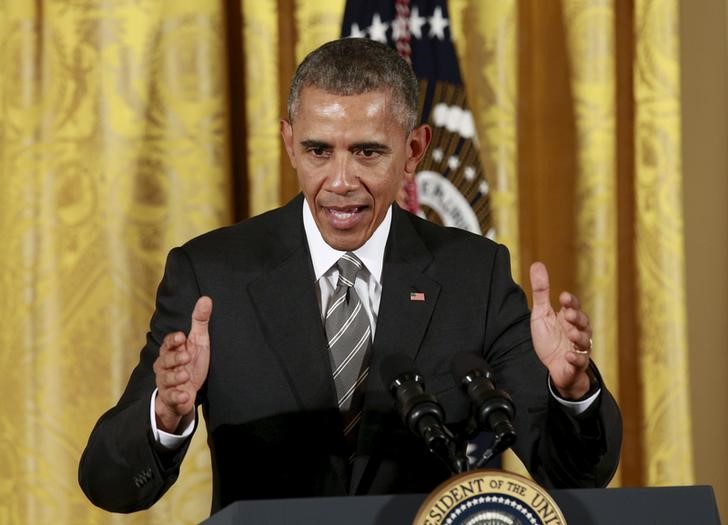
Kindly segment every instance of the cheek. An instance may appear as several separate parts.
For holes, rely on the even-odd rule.
[[[376,208],[380,210],[388,208],[391,203],[395,201],[401,187],[403,178],[397,178],[386,183],[380,184],[375,187],[370,186],[369,190],[374,199]]]
[[[389,198],[393,201],[396,197],[403,185],[405,178],[405,174],[403,169],[401,166],[399,170],[389,172],[386,181],[386,183],[382,185],[381,194]]]
[[[297,171],[297,178],[302,191],[308,197],[314,197],[319,193],[324,180],[323,177],[317,176],[315,170],[306,170],[301,167]]]

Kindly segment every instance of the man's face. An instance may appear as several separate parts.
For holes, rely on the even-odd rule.
[[[314,87],[305,87],[301,91],[293,122],[281,121],[281,132],[287,152],[298,177],[300,185],[318,228],[327,244],[338,250],[349,251],[357,249],[367,241],[382,221],[389,207],[395,199],[405,175],[412,176],[429,143],[431,132],[427,126],[422,126],[407,134],[396,118],[396,109],[387,91],[377,91],[351,96],[336,95]]]

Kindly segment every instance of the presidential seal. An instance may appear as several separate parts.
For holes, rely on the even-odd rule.
[[[469,203],[457,187],[440,174],[433,171],[419,171],[415,178],[420,206],[423,211],[425,218],[448,227],[457,227],[479,235],[482,233],[480,228],[479,219]]]
[[[547,492],[533,481],[511,473],[497,470],[474,470],[451,478],[435,489],[422,504],[414,520],[412,525],[565,525],[566,521],[559,508]]]

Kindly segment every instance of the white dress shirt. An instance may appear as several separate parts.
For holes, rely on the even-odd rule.
[[[390,207],[381,223],[366,243],[352,252],[363,262],[363,267],[357,275],[354,287],[369,318],[373,339],[375,334],[382,287],[381,279],[382,275],[384,253],[391,226],[392,216],[392,211]],[[307,203],[304,200],[303,211],[303,222],[314,271],[321,316],[323,320],[328,309],[329,302],[334,294],[338,280],[338,271],[336,263],[345,252],[334,249],[325,242],[318,229]]]

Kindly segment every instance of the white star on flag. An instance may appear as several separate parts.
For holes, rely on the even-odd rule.
[[[387,44],[387,38],[386,34],[388,26],[388,24],[383,22],[382,21],[379,13],[374,13],[371,26],[368,28],[369,34],[371,39],[383,43]]]
[[[358,24],[354,22],[351,26],[350,34],[349,37],[356,38],[365,38],[366,36],[366,31],[360,29]]]
[[[444,32],[445,28],[449,25],[449,20],[443,17],[441,7],[438,6],[435,10],[432,17],[429,17],[430,31],[429,36],[433,37],[433,36],[440,40],[444,40],[445,36]]]
[[[411,33],[414,37],[418,39],[422,38],[422,27],[426,22],[426,18],[419,16],[419,11],[417,6],[412,8],[409,19],[409,28]]]

